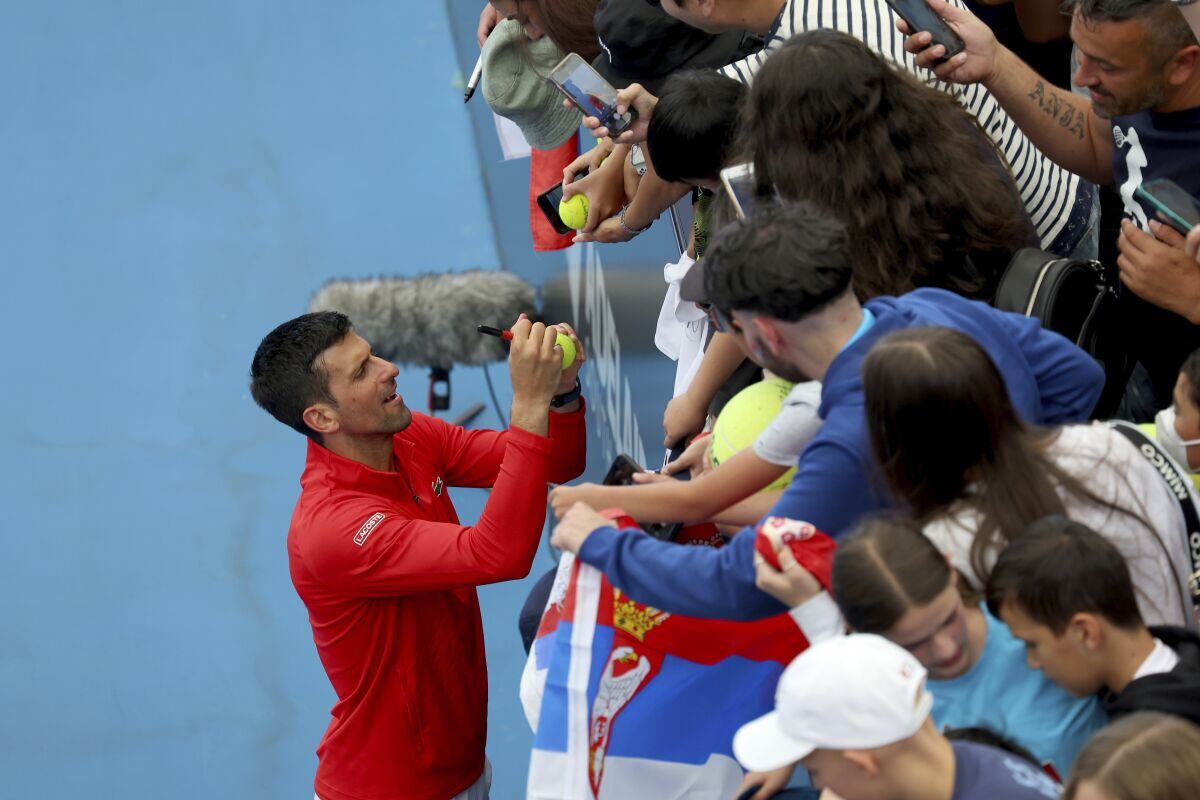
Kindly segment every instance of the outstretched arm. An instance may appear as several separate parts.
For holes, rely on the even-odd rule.
[[[745,529],[723,548],[685,546],[659,541],[637,530],[623,530],[607,527],[593,532],[579,551],[579,558],[603,571],[612,584],[639,602],[670,612],[705,618],[736,620],[754,620],[785,612],[787,608],[755,586],[753,554],[754,529]]]
[[[690,481],[665,479],[633,486],[604,486],[593,484],[558,487],[552,491],[550,500],[556,515],[561,516],[578,501],[596,508],[619,508],[635,519],[646,522],[691,523],[704,521],[750,496],[780,476],[787,469],[761,459],[750,447],[738,453],[716,469]]]
[[[1058,165],[1095,183],[1110,184],[1114,181],[1112,162],[1114,150],[1110,123],[1096,115],[1088,101],[1043,79],[1009,50],[998,43],[990,29],[970,12],[937,0],[928,0],[930,7],[949,24],[963,41],[966,49],[942,63],[937,62],[946,52],[942,45],[933,45],[928,31],[908,36],[904,48],[914,54],[918,65],[930,69],[940,78],[962,84],[980,83],[989,90],[1032,142]],[[897,21],[898,28],[905,34],[911,33],[903,21]]]

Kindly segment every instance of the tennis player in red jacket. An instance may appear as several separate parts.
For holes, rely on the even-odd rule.
[[[338,698],[318,753],[315,789],[318,800],[486,799],[491,773],[485,757],[487,682],[484,646],[476,586],[526,576],[538,545],[546,509],[547,482],[566,482],[583,472],[585,459],[584,407],[576,377],[584,352],[569,325],[545,326],[522,317],[513,327],[509,366],[514,393],[510,427],[504,431],[467,430],[409,410],[396,390],[397,367],[376,356],[342,313],[320,311],[284,323],[264,338],[251,364],[251,395],[272,416],[309,437],[307,460],[287,541],[292,580],[308,611],[318,653]],[[456,485],[493,488],[476,525],[461,525],[445,488]],[[555,342],[558,329],[572,337],[579,355],[566,371]]]

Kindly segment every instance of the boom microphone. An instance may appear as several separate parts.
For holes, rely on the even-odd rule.
[[[510,325],[524,312],[533,318],[535,311],[535,290],[526,282],[509,271],[473,270],[460,273],[428,274],[410,278],[380,278],[360,280],[332,280],[315,292],[310,305],[310,311],[336,310],[346,314],[363,337],[372,344],[378,355],[393,362],[431,367],[444,373],[456,364],[479,365],[506,358],[506,351],[500,340],[478,335],[475,329],[479,322]]]

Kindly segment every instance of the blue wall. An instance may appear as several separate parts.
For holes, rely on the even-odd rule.
[[[245,389],[248,361],[261,335],[304,309],[311,292],[328,278],[504,266],[539,282],[567,274],[564,254],[532,257],[523,212],[527,162],[501,164],[481,99],[464,111],[458,80],[474,60],[475,3],[316,2],[77,2],[0,4],[0,154],[0,242],[9,336],[0,414],[6,446],[0,510],[7,553],[0,563],[0,768],[7,797],[309,798],[315,755],[333,697],[314,652],[305,613],[288,580],[284,538],[303,457],[304,441],[254,408]],[[552,563],[544,552],[527,581],[482,589],[492,680],[490,753],[497,768],[495,798],[521,797],[530,738],[515,696],[523,654],[512,625],[527,588]],[[635,413],[651,442],[669,382],[641,336],[624,371],[648,387]],[[661,231],[638,247],[611,249],[620,265],[655,280],[671,240]],[[455,372],[455,412],[483,395],[478,369]],[[400,389],[420,408],[426,377],[407,368]],[[461,516],[474,519],[485,494],[455,491]]]

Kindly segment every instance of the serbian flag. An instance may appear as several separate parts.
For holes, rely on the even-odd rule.
[[[753,622],[728,622],[684,617],[643,605],[612,586],[601,572],[566,553],[561,559],[551,595],[522,677],[521,697],[535,734],[527,794],[531,800],[624,800],[629,797],[680,798],[731,798],[745,774],[732,754],[732,739],[739,726],[773,709],[776,683],[785,666],[808,644],[788,614]],[[784,539],[799,561],[828,588],[834,542],[806,523],[771,517],[763,525],[784,525],[791,534]],[[644,535],[631,527],[623,535]]]

